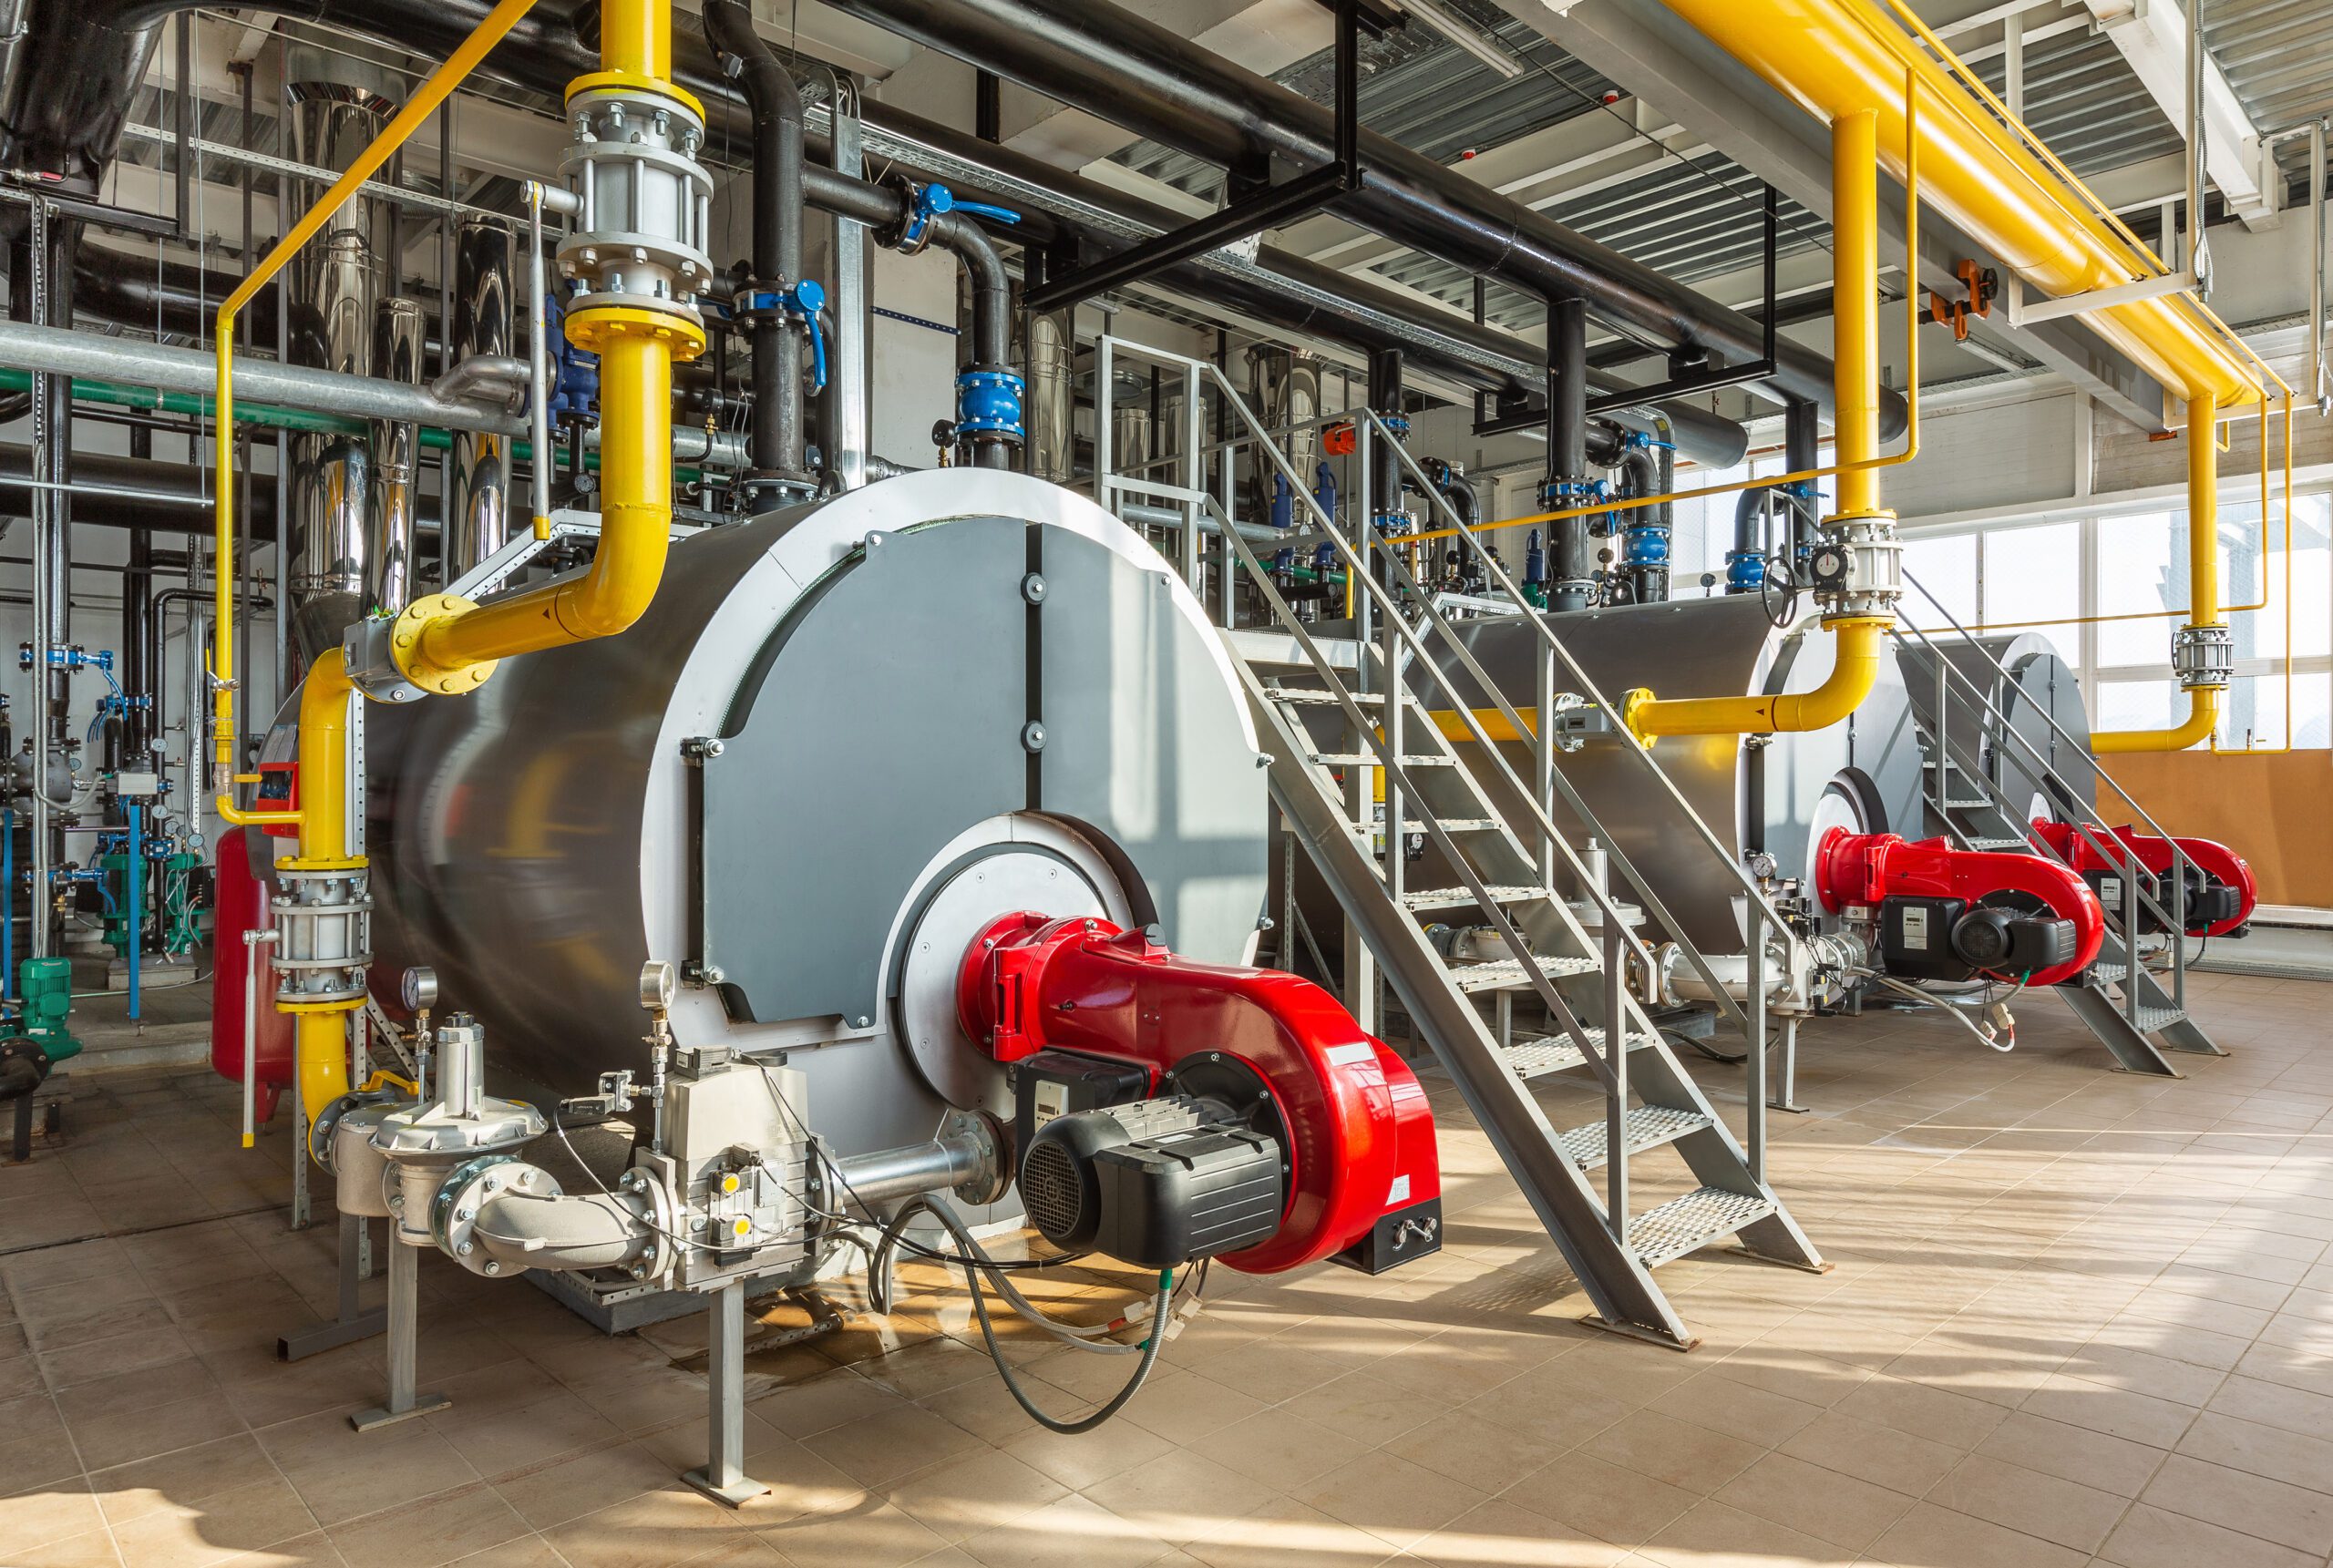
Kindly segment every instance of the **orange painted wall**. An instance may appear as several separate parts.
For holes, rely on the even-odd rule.
[[[2108,769],[2168,831],[2222,841],[2250,860],[2264,902],[2333,908],[2333,751],[2311,750],[2255,756],[2220,756],[2202,750],[2174,753],[2133,753],[2105,758]],[[2111,824],[2126,820],[2126,805],[2102,790],[2101,814]]]

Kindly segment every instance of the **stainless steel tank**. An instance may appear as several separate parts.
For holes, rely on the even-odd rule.
[[[1770,853],[1785,877],[1810,875],[1814,848],[1830,827],[1922,835],[1921,751],[1902,680],[1892,661],[1884,660],[1876,689],[1847,722],[1820,732],[1758,736],[1662,737],[1652,753],[1732,858]],[[1779,629],[1755,597],[1741,596],[1639,605],[1543,617],[1605,697],[1616,704],[1629,688],[1647,687],[1663,698],[1748,695],[1811,690],[1829,675],[1833,642],[1813,618]],[[1645,875],[1691,940],[1707,953],[1738,953],[1744,946],[1738,886],[1669,795],[1654,784],[1623,737],[1599,736],[1555,762],[1619,850]],[[1511,704],[1527,717],[1537,700],[1537,669],[1544,643],[1520,617],[1460,622],[1459,637]],[[1551,804],[1557,825],[1584,838],[1587,831],[1557,794]],[[1531,778],[1528,744],[1502,746],[1519,778]],[[1490,706],[1466,673],[1446,661],[1462,688]],[[1552,690],[1560,692],[1577,685],[1558,663]]]
[[[1266,900],[1268,785],[1238,680],[1199,604],[1156,552],[1084,498],[1023,475],[960,468],[902,475],[832,499],[679,540],[648,615],[622,636],[510,660],[473,696],[369,710],[367,815],[375,899],[376,995],[396,995],[395,971],[415,963],[437,968],[446,999],[486,1021],[492,1061],[558,1093],[586,1093],[603,1070],[647,1067],[634,981],[643,959],[673,959],[689,978],[672,1013],[678,1043],[783,1051],[808,1077],[815,1126],[845,1153],[926,1138],[948,1105],[1008,1105],[1002,1073],[956,1022],[954,976],[987,921],[1021,908],[1160,925],[1170,945],[1202,962],[1249,958]]]

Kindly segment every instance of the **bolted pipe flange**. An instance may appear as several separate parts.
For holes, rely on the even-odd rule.
[[[278,933],[272,961],[277,977],[276,1000],[292,1008],[344,1009],[360,1004],[366,994],[366,969],[370,963],[369,922],[373,903],[367,891],[368,875],[362,858],[341,863],[300,858],[279,863],[276,874],[280,890],[269,902]]]
[[[1892,619],[1896,603],[1903,598],[1902,545],[1896,536],[1893,513],[1876,513],[1862,516],[1832,518],[1824,523],[1824,541],[1815,547],[1810,563],[1814,600],[1826,620],[1860,619]]]
[[[2233,630],[2226,625],[2185,625],[2174,630],[2171,662],[2183,690],[2221,690],[2232,683],[2235,658]]]
[[[574,139],[560,165],[582,195],[579,222],[556,252],[561,275],[583,285],[572,309],[614,306],[673,311],[702,327],[691,300],[712,282],[714,272],[707,251],[712,179],[695,158],[705,130],[702,109],[664,85],[601,75],[575,84],[566,104]]]
[[[424,661],[420,647],[431,623],[456,619],[478,610],[476,602],[452,594],[424,595],[406,605],[391,625],[389,649],[396,670],[417,688],[442,695],[462,695],[477,689],[492,675],[499,661],[485,661],[450,668],[438,668]]]

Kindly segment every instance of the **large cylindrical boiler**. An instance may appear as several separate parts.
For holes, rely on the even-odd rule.
[[[1158,927],[1173,948],[1200,962],[1237,963],[1250,956],[1266,896],[1266,777],[1238,680],[1199,604],[1154,550],[1082,497],[1022,475],[954,468],[919,473],[678,541],[651,610],[622,636],[509,660],[472,696],[368,710],[368,850],[375,866],[376,995],[396,995],[398,968],[432,965],[447,999],[486,1022],[491,1061],[559,1094],[588,1093],[602,1071],[648,1068],[634,982],[644,959],[672,959],[688,978],[672,1012],[677,1043],[779,1051],[807,1078],[816,1128],[845,1154],[927,1139],[946,1106],[1009,1108],[1002,1068],[961,1031],[954,988],[966,947],[997,916],[1022,909]]]
[[[1737,865],[1756,851],[1772,856],[1782,877],[1807,878],[1819,841],[1832,828],[1918,836],[1924,832],[1920,743],[1902,681],[1892,661],[1884,661],[1875,690],[1846,723],[1822,731],[1760,736],[1660,737],[1652,754]],[[1647,687],[1664,698],[1731,696],[1812,690],[1830,672],[1833,642],[1813,618],[1778,628],[1755,596],[1680,600],[1547,615],[1544,619],[1604,696],[1616,704],[1630,688]],[[1648,878],[1688,939],[1709,953],[1739,953],[1745,937],[1740,886],[1671,797],[1652,780],[1623,735],[1590,737],[1555,762],[1619,851]],[[1520,617],[1461,622],[1459,636],[1512,706],[1528,717],[1536,702],[1543,641]],[[1550,812],[1578,844],[1588,833],[1557,793]],[[1502,745],[1519,779],[1532,778],[1528,743]],[[1558,661],[1550,690],[1563,693],[1579,685]],[[1453,676],[1488,708],[1462,670]],[[1633,897],[1615,877],[1616,896]]]

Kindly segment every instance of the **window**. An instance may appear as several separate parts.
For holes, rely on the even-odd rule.
[[[1903,565],[1908,579],[1902,606],[1906,620],[1928,630],[1949,630],[1937,607],[1963,626],[1973,626],[1980,620],[1978,584],[1978,537],[1972,533],[1911,539],[1904,544]]]
[[[2072,620],[2081,613],[2081,524],[2070,522],[2021,528],[1990,530],[1981,535],[1983,622],[1989,627],[2014,627],[2020,630],[2036,630],[2052,637],[2063,656],[2073,660],[2078,651],[2071,627],[2052,627],[2045,623]]]

